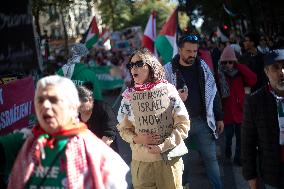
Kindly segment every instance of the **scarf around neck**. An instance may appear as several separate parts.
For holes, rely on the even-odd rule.
[[[223,70],[226,75],[230,77],[233,77],[237,75],[238,71],[236,68],[231,69],[233,70],[224,70],[226,69]]]
[[[158,80],[154,82],[149,82],[142,84],[135,84],[135,86],[133,87],[131,87],[127,89],[126,90],[122,95],[123,96],[128,99],[130,99],[130,93],[137,91],[145,91],[150,90],[156,86],[157,85],[161,83],[168,83],[168,81],[164,79],[160,80]]]
[[[213,132],[215,138],[218,138],[218,134],[216,131],[216,123],[214,115],[213,106],[214,99],[217,93],[217,89],[214,77],[210,69],[204,60],[197,58],[195,62],[196,64],[200,64],[201,68],[202,71],[204,75],[205,89],[205,100],[206,114],[208,126],[210,127]],[[177,88],[183,86],[179,86],[179,82],[184,82],[184,80],[182,77],[182,75],[178,69],[179,59],[180,55],[176,55],[171,62],[169,69],[171,69],[170,73],[171,75],[171,81]]]
[[[41,142],[39,139],[43,136],[46,135],[47,140],[49,140],[57,136],[70,136],[66,145],[65,153],[66,159],[67,188],[100,188],[105,189],[110,184],[109,171],[105,169],[106,157],[101,149],[105,149],[101,141],[94,134],[89,131],[84,123],[79,123],[77,128],[61,131],[55,134],[51,135],[48,134],[38,126],[33,129],[33,134],[29,136],[18,154],[11,173],[8,185],[8,189],[21,189],[25,188],[36,167],[39,166],[39,157],[37,153],[40,148]],[[94,144],[96,144],[96,148],[94,148]],[[107,153],[112,153],[107,151]],[[45,144],[48,145],[48,142]]]

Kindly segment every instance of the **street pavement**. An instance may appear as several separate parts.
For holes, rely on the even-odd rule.
[[[243,179],[242,174],[242,168],[233,164],[233,161],[226,158],[224,154],[224,146],[225,142],[224,137],[224,133],[217,141],[217,155],[220,168],[221,178],[223,183],[224,189],[249,189],[247,182]],[[190,171],[190,177],[189,189],[210,189],[212,188],[209,182],[207,177],[202,159],[197,151],[193,150],[189,150],[190,156],[190,160],[189,164],[191,168]],[[131,159],[131,151],[128,143],[124,142],[118,135],[117,141],[119,153],[128,165],[130,165]],[[116,92],[107,93],[104,100],[109,103],[113,106],[115,112],[118,112],[118,108],[120,104],[120,99],[116,99],[119,95],[119,91],[114,91]],[[132,189],[131,182],[131,178],[130,173],[127,179],[129,184],[129,189]],[[233,138],[233,142],[232,151],[234,154],[235,142],[235,138]]]

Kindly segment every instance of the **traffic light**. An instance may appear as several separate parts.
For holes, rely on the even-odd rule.
[[[228,30],[229,27],[225,24],[224,23],[223,28],[224,30]]]

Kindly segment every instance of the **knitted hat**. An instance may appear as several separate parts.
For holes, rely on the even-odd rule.
[[[220,59],[221,63],[223,61],[237,61],[237,60],[234,49],[230,46],[229,45],[225,47],[221,55]]]

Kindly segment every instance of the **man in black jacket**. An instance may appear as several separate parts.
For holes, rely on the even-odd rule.
[[[284,135],[284,111],[283,113],[284,102],[284,49],[278,49],[266,56],[264,70],[269,80],[269,84],[252,94],[246,101],[244,115],[244,120],[241,133],[243,173],[244,178],[248,181],[251,189],[255,189],[259,188],[257,185],[259,177],[261,178],[267,189],[284,189]]]

